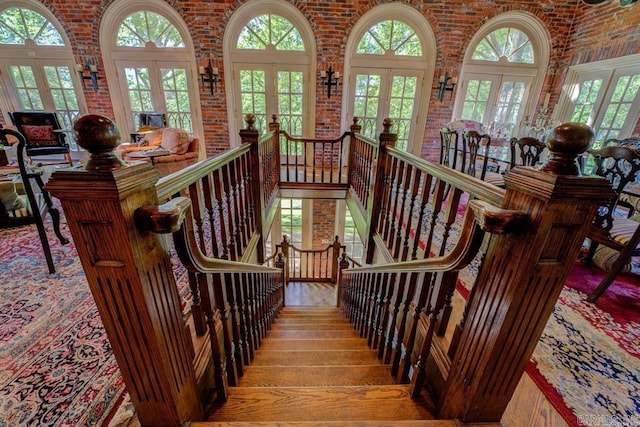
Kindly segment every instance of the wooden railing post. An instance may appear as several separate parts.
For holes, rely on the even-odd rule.
[[[259,132],[255,128],[256,117],[251,114],[247,114],[245,121],[247,125],[246,129],[239,130],[242,143],[251,143],[250,158],[250,178],[252,197],[254,204],[253,214],[254,214],[255,227],[260,234],[257,246],[257,260],[260,265],[264,262],[264,253],[265,231],[263,228],[263,223],[265,208],[265,201],[263,197],[261,177],[263,176],[261,169],[261,163],[259,157]]]
[[[540,169],[528,167],[517,167],[505,175],[506,193],[502,207],[509,210],[524,211],[529,215],[529,221],[518,235],[493,235],[488,248],[484,263],[467,303],[465,319],[460,331],[458,343],[452,354],[451,367],[443,389],[437,400],[439,419],[459,419],[464,423],[485,422],[499,422],[528,363],[547,322],[593,219],[596,208],[614,194],[605,179],[579,176],[576,158],[587,149],[593,137],[592,130],[583,124],[569,123],[556,127],[546,143],[551,153],[549,162]]]
[[[342,272],[349,267],[349,263],[346,252],[345,250],[340,257],[338,264],[339,268],[339,272],[340,274],[337,283],[338,288],[337,291],[337,307],[341,307],[342,303],[341,302],[343,297],[342,292],[343,292],[342,285],[342,279],[343,277]]]
[[[287,265],[285,261],[284,254],[280,252],[276,254],[276,259],[274,263],[274,267],[281,269],[281,279],[285,290],[282,297],[283,299],[283,307],[286,307],[286,267]]]
[[[387,147],[394,147],[398,138],[396,134],[390,133],[390,129],[393,123],[391,119],[385,118],[383,124],[383,132],[379,135],[380,145],[375,174],[374,188],[372,192],[371,200],[366,203],[371,207],[371,211],[367,233],[366,258],[366,263],[369,264],[373,262],[373,258],[375,251],[375,243],[374,238],[378,226],[384,192],[385,188],[389,186],[390,166],[390,158],[387,153]]]
[[[339,240],[339,236],[335,236],[334,242],[332,245],[332,252],[331,261],[332,265],[331,274],[331,280],[333,284],[337,283],[338,275],[338,269],[339,267],[338,262],[340,255],[341,249],[343,246]]]
[[[193,348],[190,336],[183,322],[181,304],[172,270],[169,250],[158,235],[138,229],[134,221],[134,212],[141,206],[158,204],[154,186],[160,175],[149,162],[128,167],[112,152],[120,140],[119,130],[109,118],[96,115],[86,115],[77,120],[74,127],[79,145],[90,152],[91,156],[84,169],[57,170],[46,188],[60,200],[92,293],[139,421],[143,426],[180,425],[203,418],[203,411],[198,394],[193,363]]]
[[[280,244],[281,251],[283,255],[285,264],[284,271],[284,284],[285,290],[288,285],[290,269],[290,261],[291,263],[290,256],[290,243],[287,235],[283,235],[282,240]]]

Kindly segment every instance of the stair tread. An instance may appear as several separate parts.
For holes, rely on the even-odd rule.
[[[271,330],[268,336],[268,340],[275,339],[327,339],[350,338],[361,339],[358,332],[352,329],[348,330]]]
[[[274,324],[293,324],[297,323],[302,324],[316,323],[333,324],[345,324],[349,325],[348,320],[339,318],[335,316],[306,316],[304,317],[291,317],[279,318],[275,320]]]
[[[348,323],[341,324],[339,323],[274,323],[271,327],[271,331],[282,330],[354,330],[352,325]]]
[[[353,350],[334,350],[320,351],[316,349],[312,350],[291,350],[287,351],[275,350],[276,351],[266,350],[262,347],[257,352],[254,360],[251,366],[264,366],[283,365],[287,366],[297,364],[305,366],[344,365],[367,365],[379,363],[375,351],[367,349]]]
[[[457,427],[461,426],[457,422],[449,420],[405,420],[383,421],[368,420],[366,421],[319,421],[271,422],[191,422],[190,427],[292,427],[303,427],[307,426],[314,427],[416,427],[426,426],[433,427]],[[488,425],[499,426],[499,424],[486,424]],[[473,427],[479,427],[476,423]]]
[[[264,340],[260,349],[263,350],[355,350],[367,348],[366,341],[361,338],[349,338],[327,339],[279,339],[269,338]]]
[[[386,385],[380,386],[308,387],[240,387],[230,388],[228,401],[224,404],[216,403],[209,421],[358,421],[377,420],[382,421],[428,419],[432,419],[433,407],[428,407],[424,401],[411,400],[407,385]]]
[[[345,366],[249,366],[237,386],[242,387],[307,387],[312,386],[317,387],[340,386],[373,385],[395,385],[394,381],[390,374],[388,366],[379,364],[375,365]]]

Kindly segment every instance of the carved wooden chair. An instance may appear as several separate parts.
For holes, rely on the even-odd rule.
[[[441,141],[439,163],[452,169],[456,169],[461,152],[459,149],[459,136],[458,132],[447,127],[445,127],[440,130],[440,143]]]
[[[52,112],[33,112],[9,112],[9,116],[19,132],[24,136],[26,155],[30,158],[36,156],[47,156],[51,155],[62,154],[69,165],[73,166],[70,149],[65,139],[65,135],[60,125],[56,114]]]
[[[463,132],[462,155],[462,171],[467,174],[483,180],[489,178],[493,179],[494,176],[501,176],[499,173],[488,171],[490,152],[491,137],[486,134],[482,134],[473,130]],[[498,167],[492,163],[491,164],[495,166],[497,171]]]
[[[62,235],[60,229],[60,216],[58,210],[54,207],[50,197],[44,186],[40,171],[32,169],[25,161],[26,141],[22,134],[13,130],[0,128],[0,134],[4,136],[11,135],[18,139],[17,154],[19,171],[21,180],[15,183],[11,180],[3,182],[4,188],[0,205],[0,229],[18,227],[26,225],[35,224],[37,229],[48,267],[50,273],[54,273],[55,269],[45,228],[44,220],[48,214],[51,218],[54,232],[62,244],[66,244],[70,241]],[[16,186],[23,189],[24,195],[19,195]],[[10,184],[10,190],[6,191]]]
[[[524,137],[520,138],[512,138],[510,142],[510,153],[511,151],[510,163],[511,169],[517,165],[526,166],[534,166],[541,162],[541,156],[546,148],[546,144],[538,139],[531,137]]]
[[[640,240],[640,222],[616,215],[619,198],[626,185],[640,178],[640,154],[633,149],[617,146],[610,146],[592,152],[596,166],[594,173],[607,179],[611,183],[616,196],[613,200],[599,208],[588,235],[591,243],[587,261],[591,262],[598,245],[604,245],[619,252],[618,256],[612,263],[605,277],[598,286],[588,297],[588,301],[593,302],[609,287],[616,277],[630,261],[632,256],[640,254],[638,247]]]

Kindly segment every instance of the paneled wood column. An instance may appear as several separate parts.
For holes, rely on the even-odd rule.
[[[119,140],[119,134],[113,122],[101,116],[89,115],[79,118],[75,126],[78,144],[92,153],[86,169],[59,170],[55,172],[47,187],[61,203],[90,287],[112,348],[141,424],[145,426],[181,425],[190,420],[202,420],[203,412],[197,392],[193,364],[193,348],[182,319],[181,304],[173,274],[168,250],[159,235],[139,231],[134,224],[134,211],[143,205],[159,205],[154,187],[159,175],[149,163],[126,167],[111,152]]]
[[[528,224],[520,233],[492,236],[483,266],[467,305],[465,317],[457,347],[453,353],[451,368],[443,390],[438,399],[438,416],[442,419],[459,419],[464,422],[499,422],[520,379],[548,320],[592,221],[596,207],[613,194],[609,184],[604,179],[579,176],[576,157],[586,150],[593,136],[591,129],[580,124],[565,124],[556,128],[547,142],[551,153],[550,161],[540,170],[526,167],[516,168],[504,176],[507,190],[503,208],[529,213],[530,217]]]

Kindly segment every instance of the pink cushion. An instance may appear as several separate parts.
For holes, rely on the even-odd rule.
[[[145,136],[138,144],[140,146],[159,147],[162,142],[163,130],[162,128],[153,131]]]
[[[447,123],[447,127],[452,130],[457,130],[460,132],[472,130],[482,133],[482,123],[472,120],[457,120]]]
[[[175,128],[163,128],[162,140],[161,147],[166,149],[173,154],[182,154],[186,153],[189,146],[189,138],[187,132],[183,130]]]
[[[37,126],[33,125],[24,125],[22,127],[24,135],[28,142],[28,146],[54,146],[59,145],[58,140],[55,135],[53,126],[47,125],[41,125]]]

